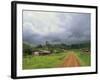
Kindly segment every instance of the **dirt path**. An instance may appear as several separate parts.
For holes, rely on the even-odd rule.
[[[61,67],[76,67],[80,66],[80,63],[77,57],[74,52],[69,52],[69,55],[66,57],[65,58],[62,64],[61,63]]]

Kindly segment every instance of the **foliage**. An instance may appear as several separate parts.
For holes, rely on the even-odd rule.
[[[30,46],[29,44],[23,43],[23,51],[24,55],[31,55],[32,51],[44,50],[48,50],[52,52],[53,53],[59,53],[64,52],[64,50],[76,49],[80,49],[85,48],[88,50],[90,50],[90,42],[78,44],[74,44],[68,45],[64,43],[58,44],[50,44],[50,42],[46,41],[44,45],[40,44],[34,47]]]
[[[75,44],[70,45],[70,49],[77,49],[86,48],[90,48],[90,43],[89,42],[87,43]]]
[[[29,44],[23,43],[23,54],[24,56],[29,55],[31,55],[32,49],[32,48]]]

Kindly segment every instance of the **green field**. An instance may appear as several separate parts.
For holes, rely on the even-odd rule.
[[[48,68],[59,67],[57,66],[61,63],[65,56],[67,56],[67,55],[64,51],[63,53],[55,54],[43,56],[34,56],[30,55],[23,58],[23,69],[27,69],[40,68]]]
[[[69,51],[74,51],[77,56],[77,59],[78,57],[80,64],[81,62],[81,66],[90,66],[90,61],[91,61],[90,57],[90,53],[88,53],[90,52],[86,53],[78,49],[71,49],[73,50],[68,50],[64,52],[60,53],[56,54],[58,53],[54,53],[50,55],[42,56],[35,56],[31,55],[25,56],[23,58],[23,69],[32,69],[47,68],[55,68],[59,67],[59,66],[63,61],[66,56],[68,56],[69,52],[68,54]]]

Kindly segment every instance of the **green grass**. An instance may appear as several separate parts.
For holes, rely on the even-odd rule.
[[[42,68],[50,68],[59,67],[57,66],[61,63],[65,56],[67,56],[67,53],[66,52],[62,52],[64,53],[55,54],[44,56],[32,56],[32,55],[24,57],[23,60],[23,69],[36,69],[39,68],[37,69]]]
[[[90,66],[91,64],[91,56],[90,52],[85,52],[78,50],[73,50],[76,54],[80,61],[82,67],[83,66]]]
[[[24,55],[23,60],[23,69],[32,69],[47,68],[55,68],[59,67],[59,66],[63,61],[65,57],[66,56],[70,53],[68,52],[71,51],[75,52],[75,54],[76,54],[78,59],[79,59],[81,66],[90,66],[91,64],[91,54],[86,53],[78,49],[73,49],[60,53],[53,53],[52,55],[42,56],[35,56],[29,55],[25,57]]]

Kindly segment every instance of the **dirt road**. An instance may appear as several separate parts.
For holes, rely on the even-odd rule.
[[[65,58],[62,64],[61,63],[61,67],[76,67],[80,66],[80,63],[77,57],[74,52],[69,52],[69,55],[66,57]]]

